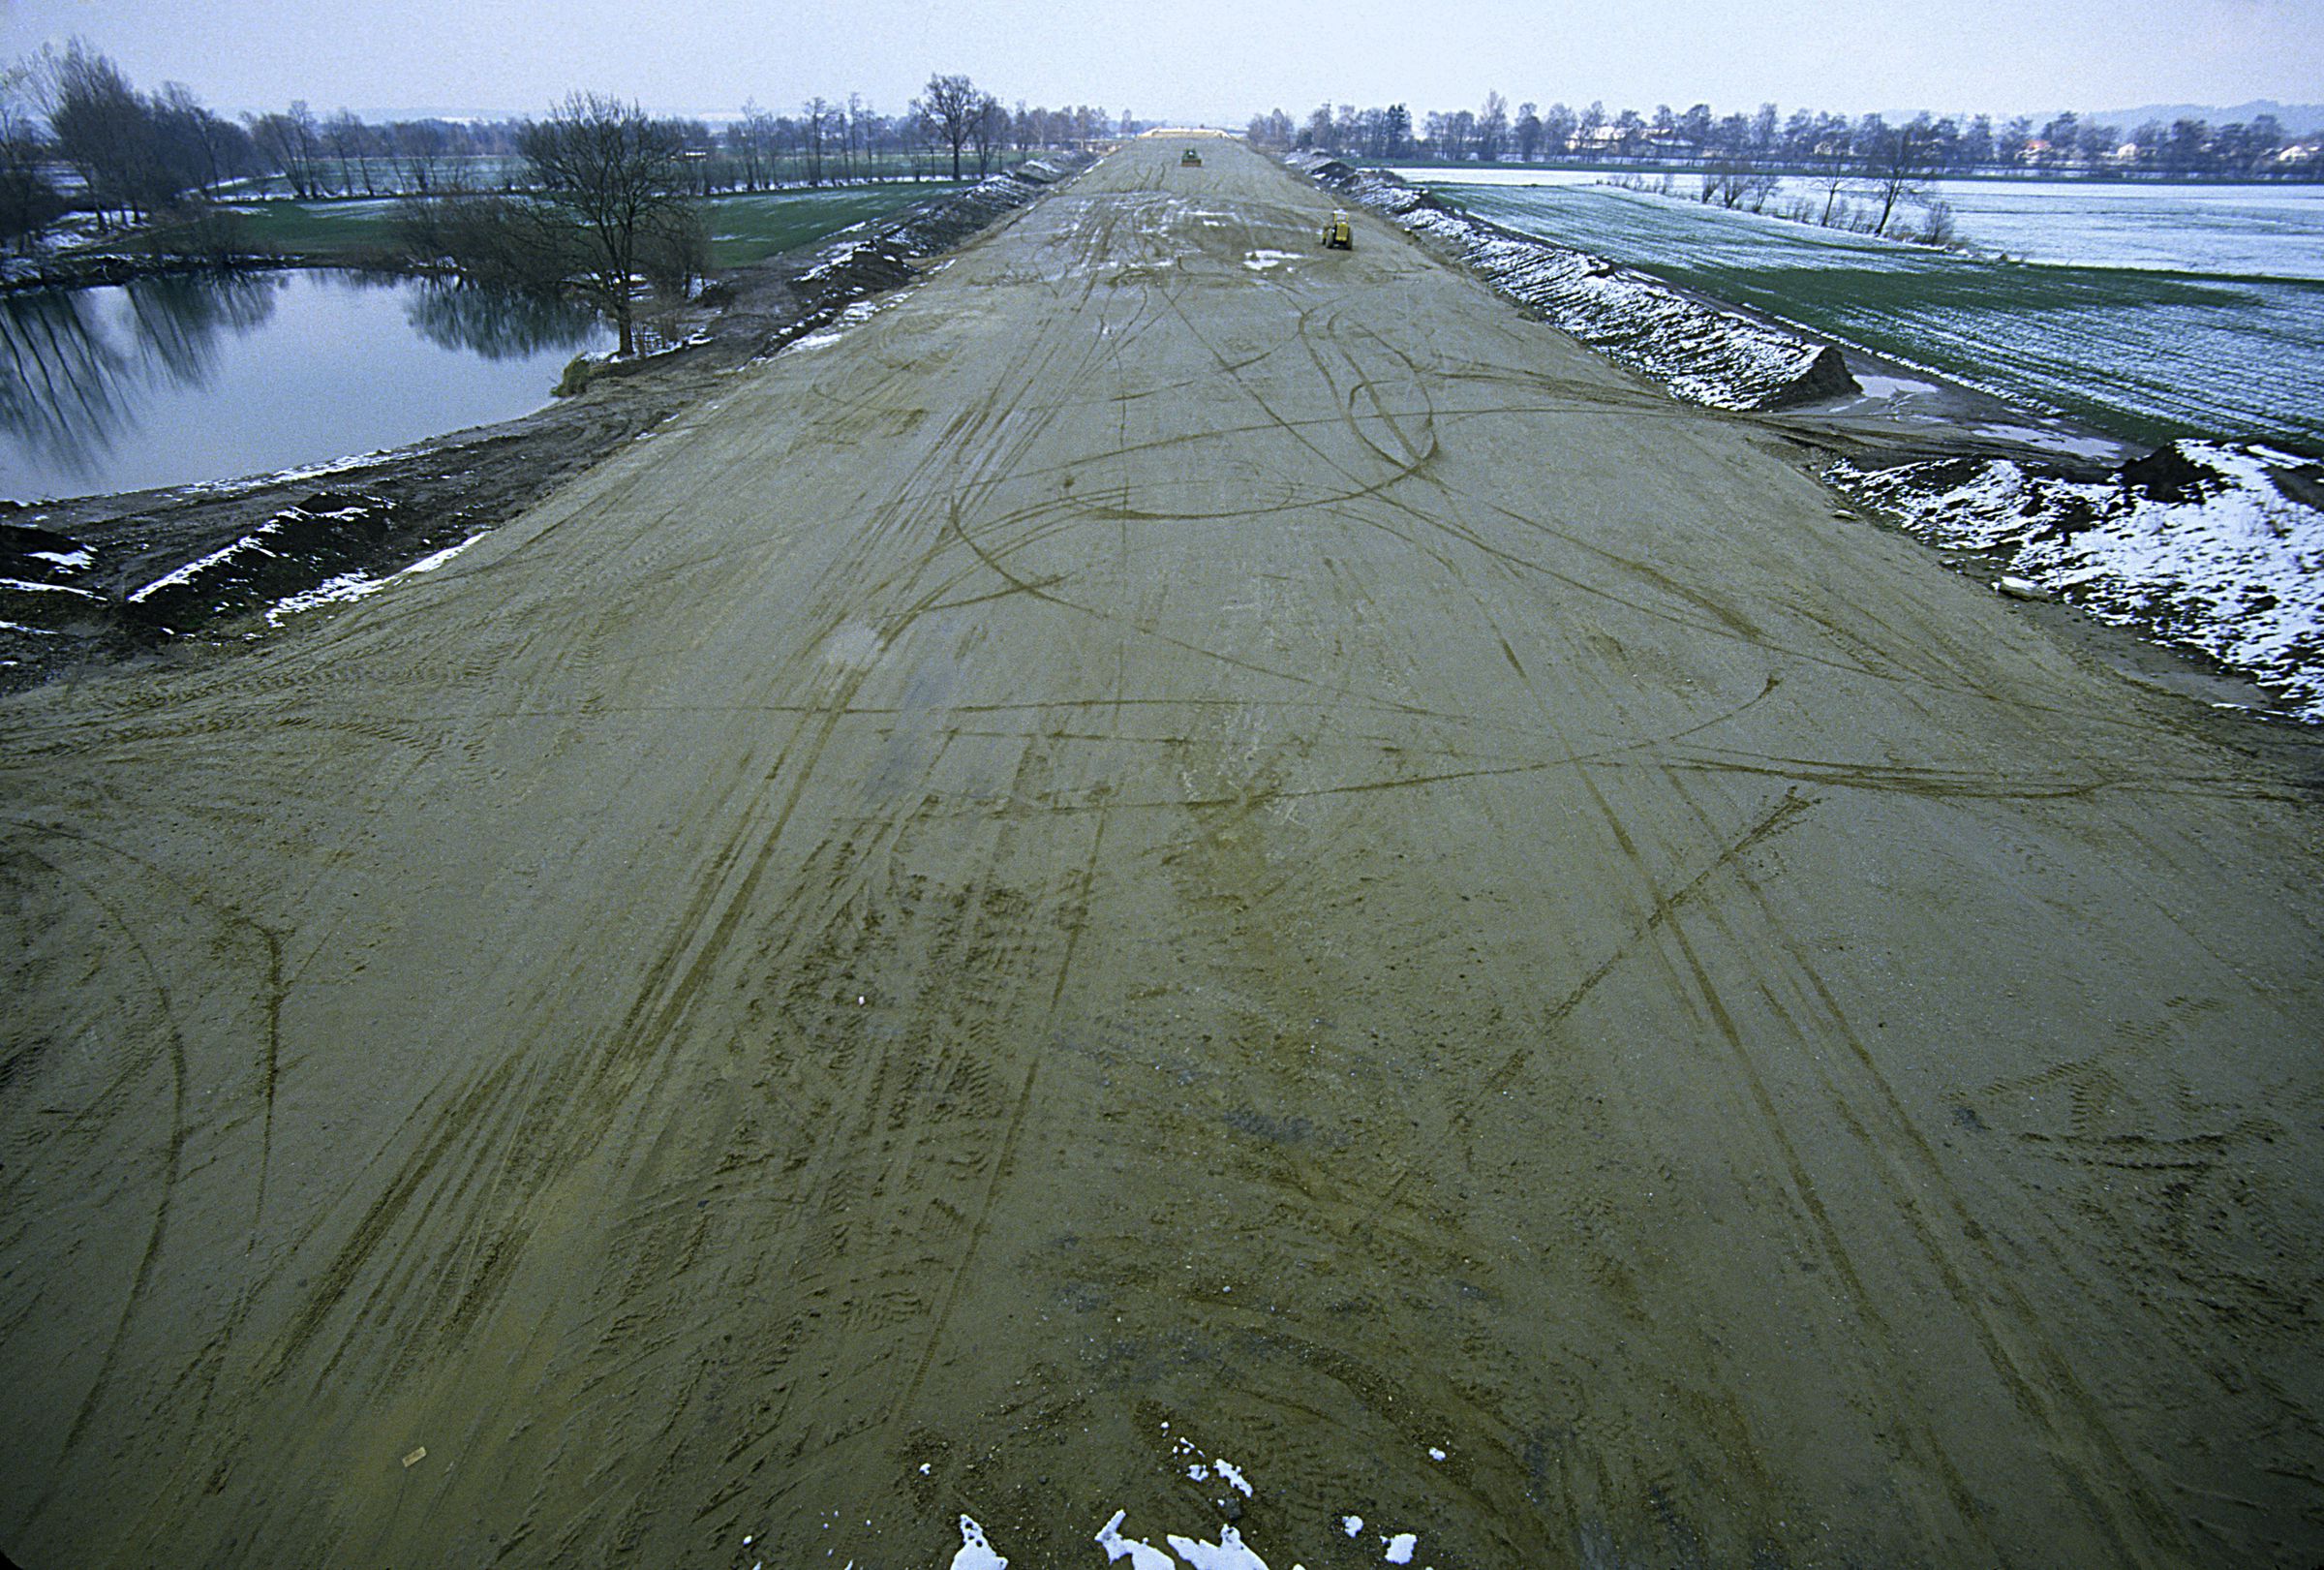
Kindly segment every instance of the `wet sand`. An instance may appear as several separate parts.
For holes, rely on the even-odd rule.
[[[2316,1297],[2323,1093],[2317,753],[2102,664],[2045,621],[1835,508],[1773,427],[1673,404],[1359,213],[1352,255],[1314,246],[1331,200],[1236,144],[1141,141],[1115,155],[835,342],[793,348],[577,479],[440,570],[263,641],[0,699],[0,843],[8,1001],[0,1129],[0,1546],[28,1568],[162,1563],[943,1565],[968,1514],[1018,1567],[1104,1563],[1095,1534],[1240,1536],[1275,1567],[1379,1564],[1389,1533],[1417,1533],[1415,1564],[2297,1563],[2324,1554]]]

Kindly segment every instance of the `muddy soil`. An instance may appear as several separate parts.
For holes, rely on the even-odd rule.
[[[943,1565],[975,1529],[1019,1567],[1106,1563],[1096,1538],[1241,1542],[1275,1567],[1412,1564],[2263,1564],[2324,1556],[2324,1360],[2313,1323],[2324,1224],[2324,909],[2316,743],[2214,715],[1835,506],[1784,428],[1683,406],[1520,313],[1366,212],[1348,255],[1313,247],[1331,199],[1232,142],[1132,142],[855,328],[748,367],[437,570],[263,639],[0,699],[0,909],[8,1004],[0,1107],[0,1546],[29,1568],[178,1563]]]

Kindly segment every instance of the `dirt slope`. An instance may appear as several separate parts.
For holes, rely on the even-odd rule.
[[[2312,754],[2097,667],[2043,623],[1833,508],[1758,426],[1679,407],[1497,300],[1366,214],[1352,256],[1316,252],[1327,199],[1234,143],[1133,143],[839,341],[789,350],[437,571],[255,646],[0,702],[7,1026],[0,1114],[0,1545],[24,1565],[942,1565],[967,1514],[1019,1568],[1104,1563],[1095,1533],[1240,1535],[1275,1567],[1378,1564],[1389,1533],[1418,1533],[1417,1564],[2239,1563],[2319,1555],[2319,827]]]

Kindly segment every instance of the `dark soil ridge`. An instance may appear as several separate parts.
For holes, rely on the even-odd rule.
[[[1086,166],[1088,159],[1049,158],[726,275],[659,326],[679,347],[645,358],[594,366],[585,391],[513,420],[275,476],[30,505],[0,502],[0,691],[19,690],[88,665],[150,657],[176,641],[251,634],[248,624],[272,604],[347,573],[386,574],[506,521],[610,453],[719,389],[721,378],[833,322],[851,303],[912,282],[922,262],[990,230]]]
[[[125,250],[43,259],[30,268],[0,275],[0,294],[114,286],[159,276],[267,271],[306,268],[400,273],[435,273],[441,268],[412,266],[382,255],[352,258],[264,252],[240,252],[219,257],[142,255]]]

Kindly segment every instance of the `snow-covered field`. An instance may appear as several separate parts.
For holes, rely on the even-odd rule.
[[[1977,248],[2054,264],[2194,273],[2242,278],[2292,278],[2324,281],[2324,187],[2273,185],[2204,186],[2066,182],[1939,181],[1931,191],[1952,207],[1963,239]]]
[[[1930,181],[1927,191],[1952,208],[1962,240],[1974,249],[2050,264],[2193,273],[2247,278],[2324,279],[2324,187],[2275,184],[2201,185],[2083,181],[1976,179]],[[1474,169],[1408,169],[1394,171],[1416,184],[1451,188],[1562,188],[1606,186],[1605,170],[1478,167]],[[1777,211],[1796,200],[1822,200],[1822,188],[1797,177],[1785,178],[1768,205]],[[1671,177],[1674,195],[1690,201],[1701,189],[1698,175],[1676,171]]]
[[[2283,196],[2281,210],[2234,202],[2212,191],[2145,187],[2119,199],[2077,187],[2003,188],[1978,200],[2022,209],[2015,220],[2045,233],[2053,256],[2115,256],[2120,265],[2007,264],[1607,187],[1440,185],[1436,189],[1481,218],[1562,244],[1580,248],[1801,324],[1805,329],[1979,386],[2030,409],[2068,415],[2121,437],[2150,445],[2177,437],[2253,439],[2309,446],[2324,442],[2324,280],[2299,274],[2324,268],[2324,208],[2307,197]],[[2132,244],[2125,212],[2151,215],[2144,252]],[[2167,247],[2191,270],[2164,271],[2153,262]],[[2271,269],[2250,275],[2229,269],[2248,264]]]
[[[1396,168],[1388,171],[1416,185],[1458,184],[1491,186],[1583,186],[1603,184],[1608,177],[1607,171],[1596,169],[1560,169],[1479,166],[1472,168],[1451,167],[1422,167]]]

